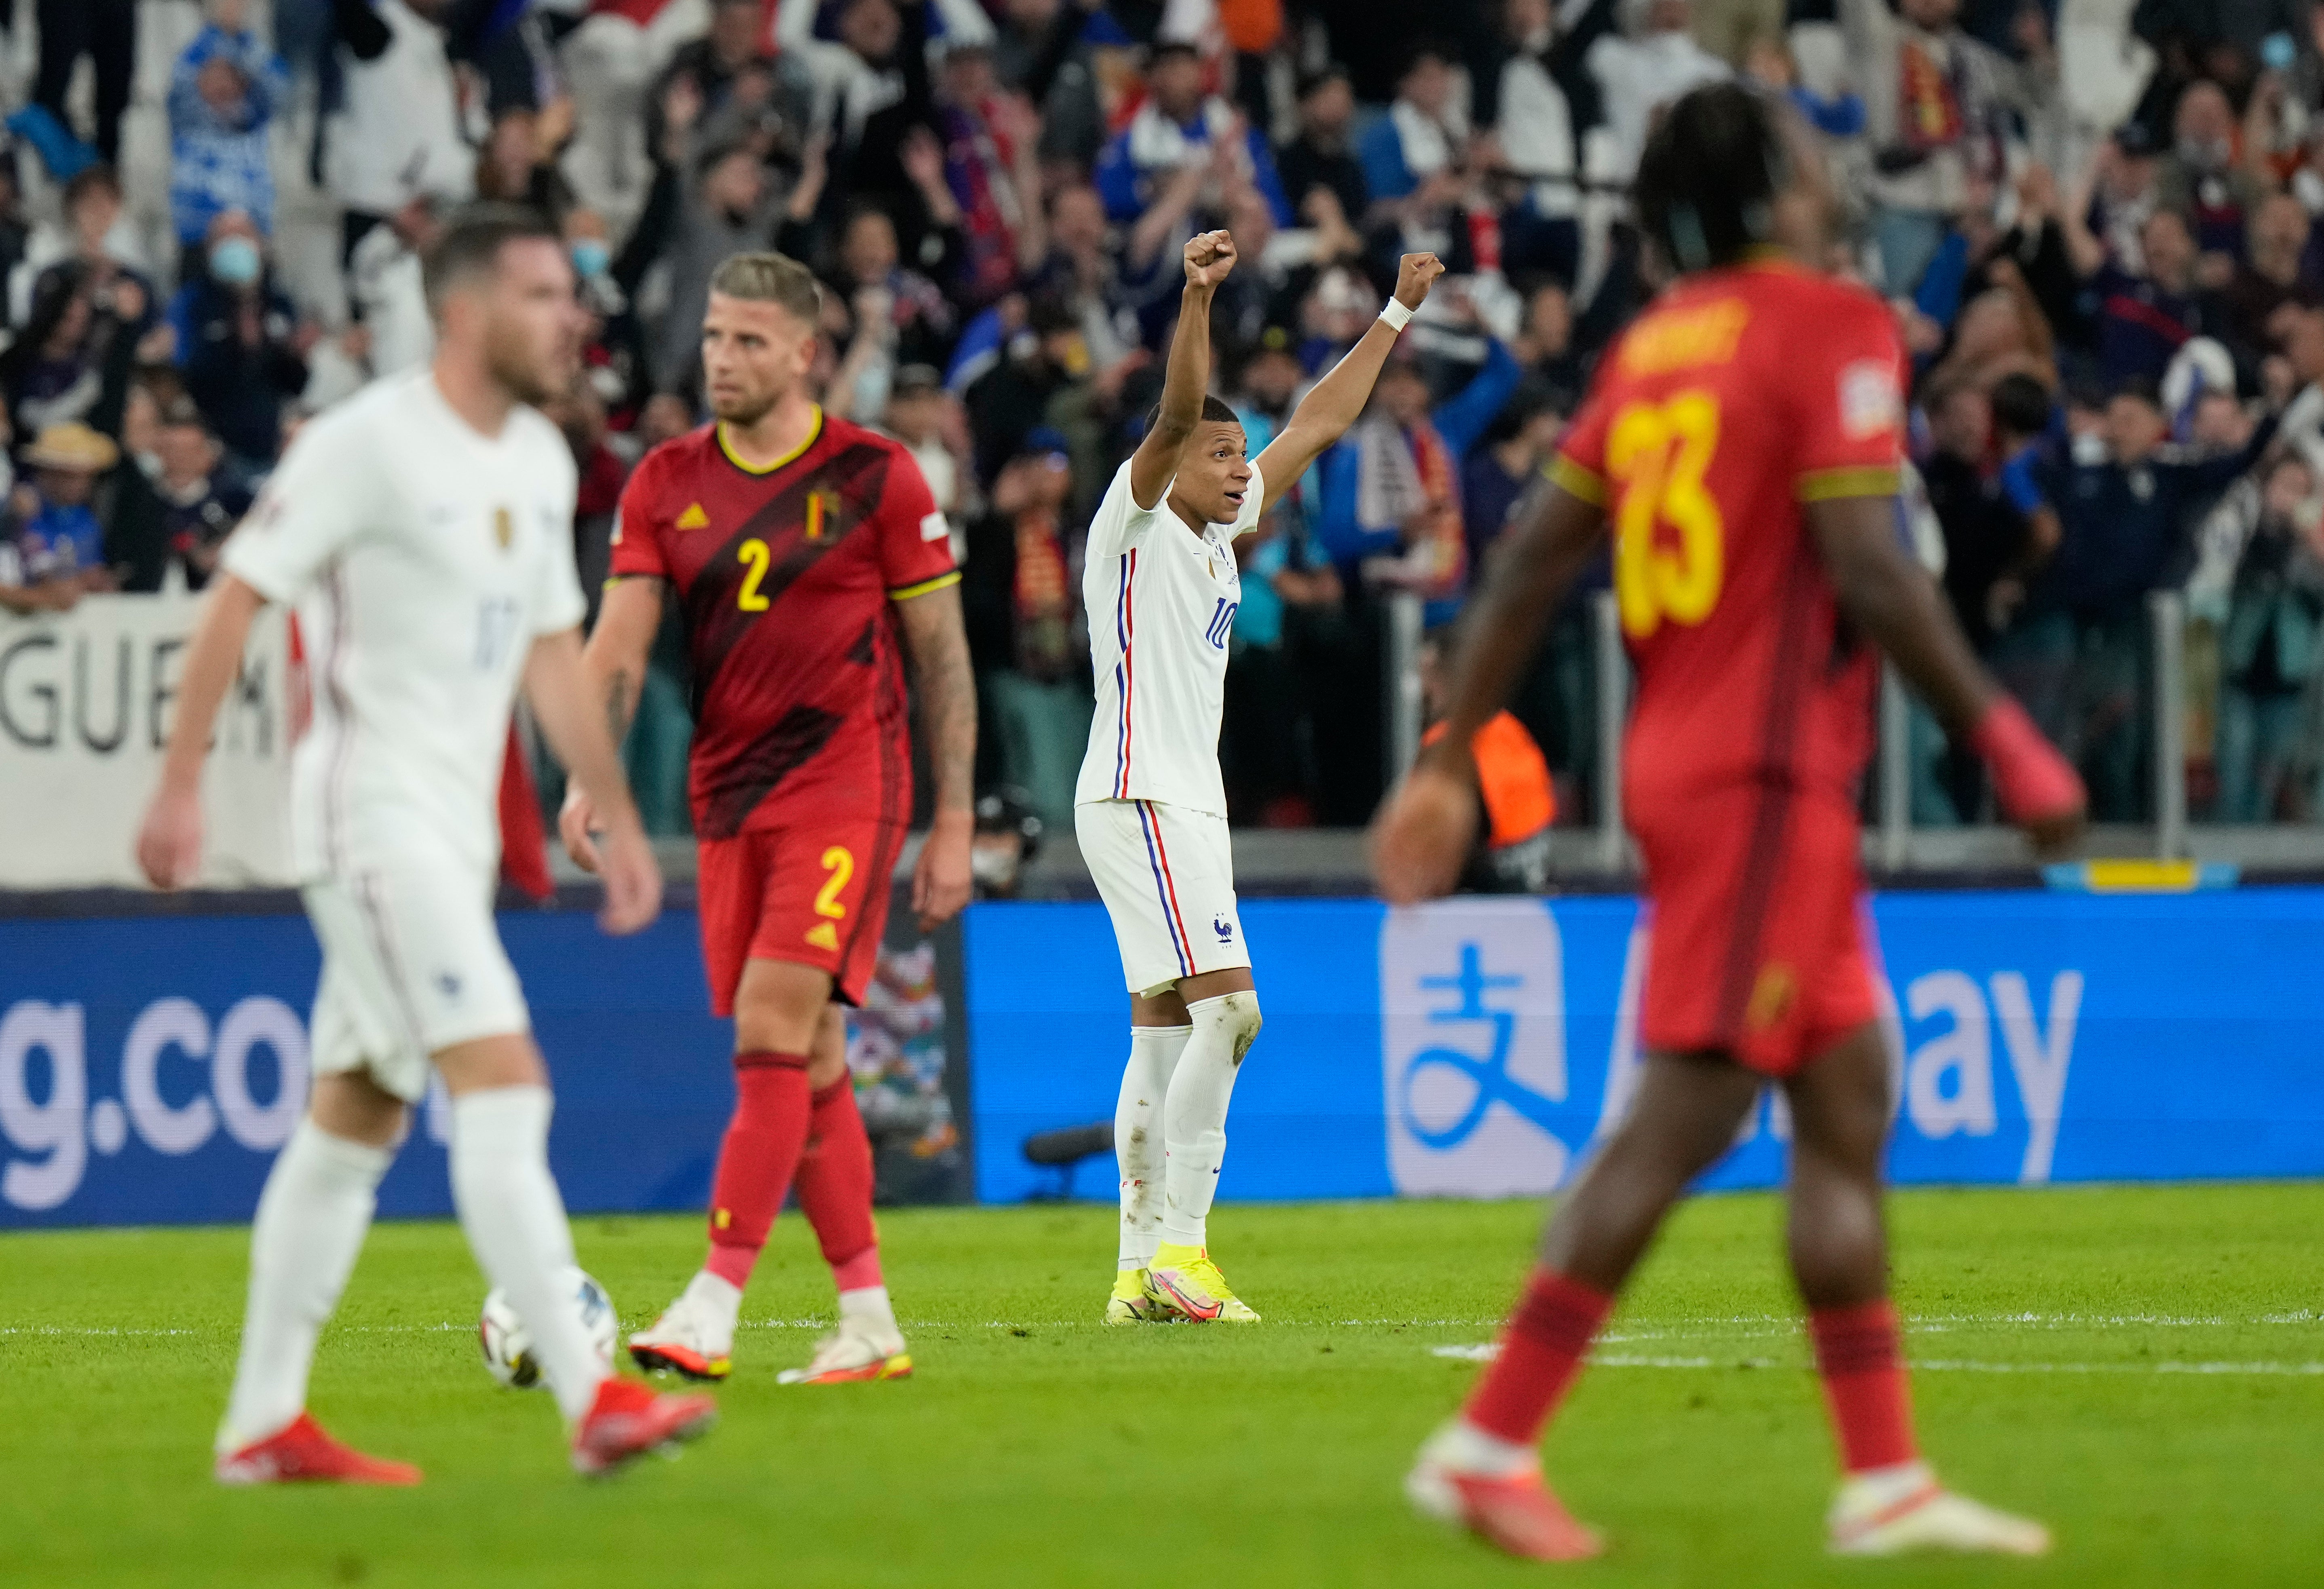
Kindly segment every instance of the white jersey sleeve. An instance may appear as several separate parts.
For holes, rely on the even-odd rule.
[[[1170,483],[1167,482],[1152,507],[1141,508],[1135,503],[1131,482],[1131,462],[1125,459],[1110,484],[1090,524],[1086,554],[1090,559],[1112,558],[1130,550],[1144,541],[1158,517],[1166,513]]]
[[[296,602],[313,583],[321,569],[363,531],[368,511],[378,502],[370,459],[359,445],[360,433],[336,414],[311,422],[292,443],[241,526],[231,536],[223,552],[223,568],[272,603]]]

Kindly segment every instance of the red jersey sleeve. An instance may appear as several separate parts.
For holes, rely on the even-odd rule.
[[[890,600],[906,600],[959,582],[960,575],[952,554],[949,525],[916,462],[905,448],[894,446],[874,523],[883,578]]]
[[[610,576],[615,578],[643,576],[669,577],[662,538],[668,528],[668,514],[660,486],[663,471],[659,451],[649,455],[632,474],[620,496],[611,542]]]
[[[1609,349],[1589,396],[1564,432],[1545,471],[1550,480],[1573,495],[1601,508],[1610,500],[1604,463],[1609,407],[1606,374],[1618,363],[1614,351]]]
[[[1899,490],[1904,437],[1904,355],[1892,314],[1885,304],[1867,294],[1849,290],[1817,306],[1815,333],[1787,340],[1797,350],[1794,421],[1795,490],[1801,501],[1895,494]]]

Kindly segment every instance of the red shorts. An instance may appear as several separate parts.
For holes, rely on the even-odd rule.
[[[1651,939],[1640,1017],[1640,1046],[1649,1051],[1723,1051],[1755,1070],[1779,1076],[1788,1075],[1877,1012],[1862,921],[1858,825],[1853,808],[1837,794],[1747,784],[1674,799],[1635,801],[1628,815],[1645,859]]]
[[[706,965],[715,1013],[730,1017],[746,960],[760,957],[812,965],[831,974],[836,997],[850,1004],[859,1003],[875,966],[889,910],[891,876],[908,830],[868,814],[861,818],[825,816],[699,842],[697,901]]]

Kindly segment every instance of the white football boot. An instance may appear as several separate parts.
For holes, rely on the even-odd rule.
[[[891,1324],[843,1312],[837,1328],[822,1337],[809,1363],[804,1368],[782,1371],[778,1382],[787,1385],[813,1385],[884,1381],[909,1377],[914,1368],[901,1334]]]
[[[731,1372],[733,1344],[739,1315],[740,1291],[725,1280],[705,1271],[697,1273],[651,1328],[632,1335],[629,1347],[632,1358],[645,1372],[672,1371],[692,1380],[719,1381]]]
[[[2035,1557],[2048,1553],[2052,1540],[2048,1530],[2037,1522],[2010,1515],[1941,1489],[1926,1464],[1918,1462],[1845,1480],[1828,1515],[1829,1549],[1835,1555],[1885,1556],[1932,1551]]]

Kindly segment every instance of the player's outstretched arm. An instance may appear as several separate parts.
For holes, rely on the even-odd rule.
[[[977,727],[975,685],[956,583],[895,603],[912,661],[936,790],[935,816],[915,871],[912,902],[924,932],[952,918],[968,903],[973,888],[973,778]]]
[[[250,626],[266,599],[239,577],[226,573],[212,587],[187,653],[161,781],[147,809],[136,844],[141,871],[158,889],[174,889],[190,882],[199,869],[203,833],[199,794],[200,779],[218,708],[237,674]]]
[[[1460,639],[1451,661],[1446,730],[1426,750],[1390,795],[1373,825],[1370,846],[1374,878],[1384,899],[1404,905],[1451,892],[1471,847],[1478,810],[1470,747],[1476,732],[1500,709],[1535,651],[1546,620],[1600,541],[1603,510],[1554,484],[1543,482],[1520,504],[1491,555],[1480,593],[1462,619]]]
[[[604,834],[599,869],[606,892],[599,923],[610,933],[629,934],[649,926],[659,911],[663,881],[628,784],[614,735],[587,687],[578,630],[570,629],[537,637],[526,661],[525,693],[550,747],[591,802]]]
[[[1434,254],[1403,255],[1394,300],[1406,313],[1394,319],[1384,313],[1301,401],[1284,429],[1255,460],[1259,473],[1270,494],[1291,488],[1322,452],[1334,444],[1360,416],[1405,319],[1425,301],[1434,281],[1443,273],[1444,265]]]
[[[1200,420],[1210,377],[1210,311],[1214,291],[1231,271],[1237,256],[1231,237],[1224,230],[1198,234],[1186,244],[1184,254],[1185,279],[1179,319],[1168,356],[1158,417],[1134,453],[1130,466],[1133,502],[1143,511],[1154,507],[1177,470],[1180,456]]]
[[[623,744],[639,701],[650,649],[661,616],[663,581],[654,577],[631,576],[611,580],[602,598],[598,619],[583,652],[582,664],[586,697],[596,704],[616,750]],[[586,871],[597,872],[600,860],[595,836],[600,826],[589,794],[576,780],[570,784],[559,818],[560,836],[570,858]]]
[[[1951,734],[1966,739],[1988,764],[2004,813],[2024,828],[2043,854],[2065,847],[2080,833],[2085,812],[2084,792],[2075,771],[2045,740],[2014,698],[1999,688],[1980,666],[1928,574],[1908,556],[1896,536],[1894,498],[1861,496],[1812,502],[1806,516],[1831,578],[1842,616],[1886,651]]]

